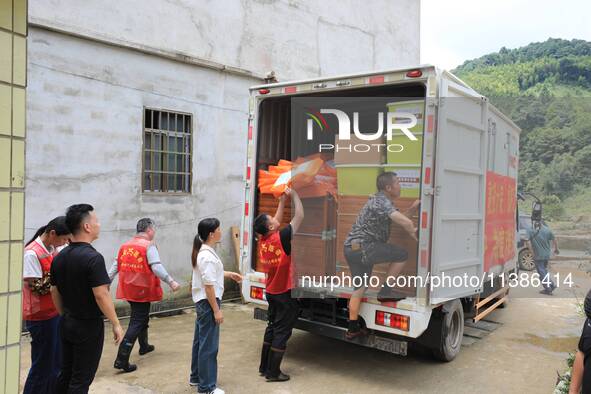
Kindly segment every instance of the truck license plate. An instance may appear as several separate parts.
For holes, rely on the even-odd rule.
[[[384,351],[395,354],[406,356],[407,354],[407,342],[394,340],[394,339],[376,337],[375,342],[375,348]]]

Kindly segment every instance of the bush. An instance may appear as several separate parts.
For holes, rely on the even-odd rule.
[[[555,195],[547,195],[542,198],[543,210],[543,217],[552,220],[556,220],[564,217],[565,211],[561,201],[559,197]]]

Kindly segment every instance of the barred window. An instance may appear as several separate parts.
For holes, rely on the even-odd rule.
[[[143,192],[191,193],[192,118],[191,114],[152,109],[145,109],[144,113],[143,170]]]

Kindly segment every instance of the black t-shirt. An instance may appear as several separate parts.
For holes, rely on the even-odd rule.
[[[51,284],[57,287],[61,295],[64,313],[76,319],[91,319],[102,318],[103,315],[96,302],[92,288],[111,283],[106,269],[103,256],[94,249],[89,243],[81,243],[72,243],[58,254],[54,259],[51,266]]]
[[[289,255],[291,254],[291,247],[292,231],[293,233],[291,224],[280,230],[280,238],[281,244],[286,254]]]
[[[584,324],[582,333],[579,341],[578,348],[584,355],[584,367],[582,387],[582,392],[587,393],[591,392],[591,320],[587,318]]]

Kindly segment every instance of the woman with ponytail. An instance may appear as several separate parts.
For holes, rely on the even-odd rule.
[[[25,247],[23,273],[24,282],[23,291],[23,316],[26,328],[31,335],[31,367],[25,384],[23,393],[50,393],[58,373],[61,354],[58,333],[58,327],[60,318],[51,298],[50,289],[50,268],[57,249],[67,243],[70,233],[65,221],[65,216],[59,216],[52,220],[45,226],[39,229]]]
[[[192,356],[190,382],[190,386],[198,386],[198,392],[203,393],[224,394],[224,391],[217,387],[217,356],[219,344],[219,330],[223,320],[220,304],[224,289],[224,278],[229,278],[239,283],[243,280],[241,274],[225,271],[221,260],[215,250],[216,244],[220,242],[222,234],[219,220],[215,218],[202,219],[198,225],[198,233],[194,239],[191,258],[193,270],[192,277],[192,295],[197,313],[192,351]]]

